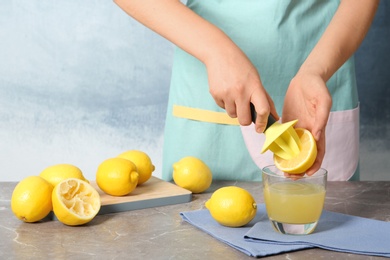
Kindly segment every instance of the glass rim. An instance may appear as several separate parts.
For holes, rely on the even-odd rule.
[[[261,169],[262,173],[272,177],[286,178],[287,179],[295,178],[298,176],[293,176],[297,174],[290,174],[290,176],[286,176],[285,173],[277,168],[276,165],[269,165],[267,166],[266,166]],[[328,175],[328,171],[324,168],[320,168],[320,169],[316,171],[313,175],[298,175],[299,177],[299,179],[312,178],[310,179],[317,178],[323,178],[323,177]],[[268,172],[264,170],[266,169],[270,169],[270,171]]]

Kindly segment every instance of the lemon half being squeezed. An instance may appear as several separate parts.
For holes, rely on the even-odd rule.
[[[275,166],[282,171],[287,173],[294,174],[298,174],[305,173],[314,163],[316,159],[317,155],[317,147],[316,142],[313,136],[309,130],[304,129],[300,128],[296,128],[295,130],[300,140],[301,144],[300,151],[298,155],[288,160],[282,158],[275,154],[274,159]]]

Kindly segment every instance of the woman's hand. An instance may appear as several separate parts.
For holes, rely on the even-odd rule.
[[[307,170],[306,174],[310,175],[314,174],[321,166],[325,153],[325,130],[332,104],[332,100],[324,80],[318,75],[305,72],[299,72],[291,81],[286,94],[283,109],[282,120],[285,122],[298,119],[297,127],[304,128],[311,131],[317,143],[317,149],[318,151],[316,160],[311,168]]]
[[[114,0],[123,10],[135,19],[203,62],[207,68],[209,80],[209,86],[210,92],[218,105],[226,110],[231,117],[237,117],[240,124],[247,125],[251,124],[250,102],[252,102],[257,113],[256,124],[256,131],[263,132],[267,122],[270,111],[276,119],[278,117],[272,101],[266,92],[262,84],[258,73],[250,61],[234,42],[220,29],[195,13],[178,0],[167,0],[163,1],[147,0]]]
[[[230,117],[237,118],[241,125],[249,125],[252,121],[250,107],[251,102],[254,106],[257,114],[256,123],[256,131],[260,133],[264,131],[267,124],[268,117],[271,112],[276,119],[278,116],[274,104],[264,87],[261,81],[259,73],[246,56],[237,46],[230,45],[229,48],[222,49],[211,58],[205,62],[207,68],[210,92],[215,101],[220,107],[224,108]]]
[[[299,70],[297,74],[290,83],[285,98],[282,117],[283,121],[289,121],[294,119],[298,119],[297,127],[301,127],[310,130],[317,142],[318,155],[316,160],[312,167],[307,171],[308,176],[314,174],[321,166],[325,153],[325,128],[329,115],[332,103],[332,99],[326,86],[327,81],[357,49],[367,32],[373,19],[380,0],[343,0],[327,28]]]

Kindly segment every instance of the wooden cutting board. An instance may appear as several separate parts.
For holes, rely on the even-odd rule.
[[[191,192],[172,183],[164,181],[156,177],[152,176],[148,181],[137,187],[134,191],[127,195],[119,197],[107,195],[97,187],[96,182],[92,181],[89,183],[99,192],[101,199],[101,208],[98,214],[103,214],[127,211],[147,208],[163,206],[184,203],[191,201],[192,196]]]

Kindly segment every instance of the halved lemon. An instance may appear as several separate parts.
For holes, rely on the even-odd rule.
[[[101,206],[100,195],[90,184],[85,181],[75,178],[70,178],[60,182],[53,190],[52,195],[53,210],[55,215],[59,221],[67,225],[73,226],[85,224],[91,221],[99,212]]]
[[[296,128],[295,130],[301,142],[301,146],[300,153],[296,156],[288,160],[286,160],[274,154],[274,162],[276,167],[282,171],[287,173],[294,174],[302,174],[312,166],[317,156],[317,147],[316,142],[311,132],[305,129],[300,128]]]

